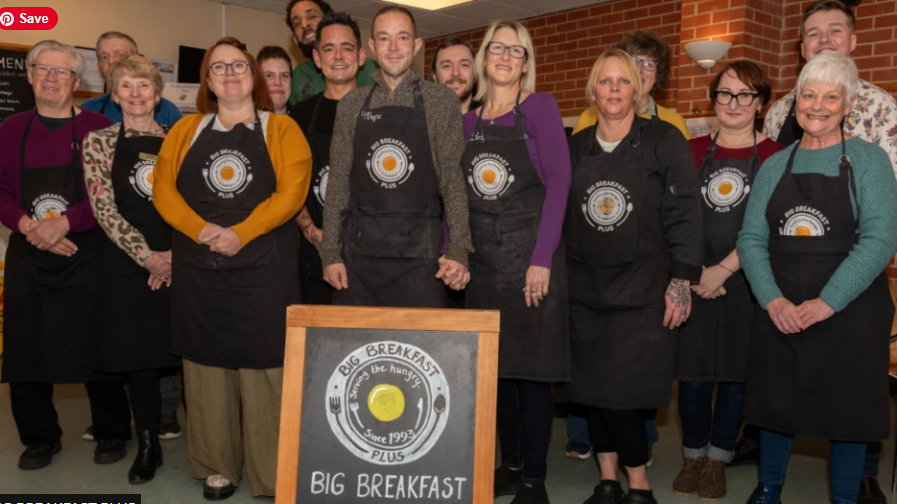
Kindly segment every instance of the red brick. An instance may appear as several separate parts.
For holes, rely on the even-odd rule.
[[[670,13],[672,14],[667,14],[663,15],[661,24],[666,25],[676,24],[677,26],[681,24],[681,15],[674,13]]]
[[[555,25],[553,24],[547,25],[549,26],[556,27],[557,33],[563,33],[568,32],[577,28],[577,21],[575,18],[574,20],[559,24]]]
[[[862,45],[858,45],[854,51],[852,51],[851,56],[854,58],[859,58],[868,56],[872,56],[873,52],[873,44],[864,44]]]
[[[872,77],[870,80],[874,82],[884,83],[885,82],[897,81],[897,68],[890,68],[888,69],[872,70]]]
[[[547,25],[551,25],[563,23],[567,21],[567,14],[565,11],[564,13],[556,14],[552,15],[547,18]]]
[[[612,2],[613,12],[619,12],[623,11],[637,8],[637,0],[617,0],[619,1]]]
[[[728,33],[744,33],[746,30],[746,25],[745,21],[741,20],[733,20],[728,23]]]
[[[864,18],[862,19],[858,19],[856,23],[856,29],[858,33],[864,32],[873,28],[874,26],[874,18]]]
[[[607,2],[590,8],[588,13],[589,17],[598,17],[603,16],[612,12],[613,8],[611,3]]]
[[[707,39],[711,37],[716,38],[727,34],[727,24],[721,24],[719,25],[713,25],[701,27],[697,28],[695,32],[695,37],[698,39]]]
[[[883,54],[897,54],[897,41],[888,41],[884,42],[878,42],[874,44],[874,54],[878,55]]]
[[[893,40],[893,29],[889,28],[880,29],[872,30],[864,32],[858,36],[858,40],[859,39],[866,41],[886,41]]]
[[[664,2],[660,4],[652,6],[649,10],[649,14],[653,16],[654,15],[665,14],[677,12],[677,3],[673,2]]]
[[[706,0],[698,3],[696,7],[696,10],[699,14],[716,12],[716,11],[728,9],[730,6],[730,0]]]
[[[692,16],[696,14],[696,4],[692,3],[693,4],[683,4],[681,8],[681,16],[683,17]]]
[[[711,22],[711,14],[707,13],[708,14],[700,14],[695,16],[683,17],[681,23],[681,29],[695,28],[697,27],[709,25]]]
[[[712,23],[716,24],[737,19],[743,19],[744,11],[739,8],[733,8],[726,10],[714,11],[712,14]]]
[[[880,15],[894,13],[897,6],[897,2],[889,1],[887,2],[868,4],[864,4],[857,7],[855,11],[855,14],[858,19],[869,17],[879,16]]]
[[[769,27],[778,27],[779,25],[773,21],[772,16],[766,13],[758,11],[754,11],[754,21],[764,26]]]
[[[875,28],[881,28],[892,27],[897,26],[897,14],[893,14],[889,15],[884,15],[875,17]]]

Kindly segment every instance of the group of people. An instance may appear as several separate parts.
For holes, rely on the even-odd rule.
[[[129,36],[113,31],[99,37],[97,51],[109,93],[75,108],[73,100],[85,63],[72,47],[52,40],[35,44],[26,62],[37,105],[0,125],[0,222],[14,231],[7,256],[5,351],[1,379],[10,384],[12,412],[25,450],[18,461],[22,470],[46,467],[62,446],[52,394],[55,383],[87,383],[99,465],[124,459],[133,412],[139,449],[128,475],[130,483],[149,482],[162,462],[159,423],[168,371],[182,366],[190,469],[212,501],[230,497],[245,474],[253,496],[274,496],[287,305],[294,303],[435,308],[450,306],[501,310],[497,420],[502,459],[494,478],[494,496],[515,494],[514,504],[547,504],[547,452],[554,409],[550,384],[581,409],[568,419],[568,456],[599,461],[600,480],[586,504],[656,504],[647,470],[656,433],[651,411],[669,405],[673,380],[678,380],[684,462],[672,490],[712,501],[726,496],[725,466],[740,452],[759,451],[760,476],[748,504],[778,504],[794,434],[832,439],[832,503],[885,502],[873,474],[863,474],[888,434],[887,350],[894,310],[883,271],[897,248],[897,189],[893,97],[860,78],[849,53],[856,44],[854,14],[838,0],[818,0],[804,12],[801,29],[804,66],[795,90],[770,108],[763,134],[755,130],[757,115],[771,99],[771,82],[752,61],[729,62],[709,85],[720,128],[713,136],[690,139],[682,117],[652,100],[668,83],[672,56],[661,36],[636,31],[594,61],[584,92],[590,103],[569,142],[553,95],[536,92],[535,46],[523,24],[495,21],[477,50],[454,38],[436,49],[429,80],[411,63],[422,46],[411,11],[390,5],[376,14],[366,48],[356,21],[320,0],[291,0],[286,20],[307,60],[294,69],[283,48],[265,47],[254,57],[238,39],[223,37],[207,50],[200,72],[197,113],[183,118],[161,96],[162,78]],[[629,480],[626,493],[618,478],[621,467]],[[750,425],[737,446],[742,419]]]

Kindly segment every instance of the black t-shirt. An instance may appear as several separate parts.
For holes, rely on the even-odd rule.
[[[295,120],[302,130],[304,135],[308,138],[313,132],[308,131],[316,105],[318,105],[318,111],[317,118],[315,122],[315,133],[332,135],[335,119],[337,107],[339,101],[330,99],[326,97],[321,93],[308,98],[294,105],[290,112],[290,117]]]

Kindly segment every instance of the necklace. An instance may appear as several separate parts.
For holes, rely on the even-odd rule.
[[[493,115],[490,120],[490,125],[494,125],[494,122],[495,118],[500,117],[505,109],[507,107],[516,101],[516,99],[507,103],[498,110],[498,112]]]

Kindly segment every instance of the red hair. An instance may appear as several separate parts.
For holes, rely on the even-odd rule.
[[[247,50],[245,44],[233,37],[223,37],[207,50],[203,59],[200,70],[200,89],[197,95],[196,106],[199,113],[203,114],[218,113],[218,99],[209,85],[210,66],[212,54],[217,47],[224,45],[229,45],[241,51],[249,63],[253,82],[252,98],[255,108],[259,110],[273,111],[273,103],[270,97],[267,86],[258,61]]]

